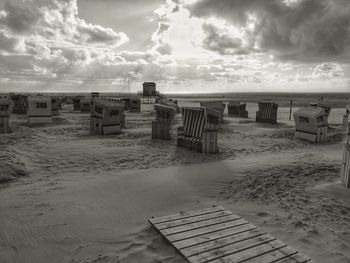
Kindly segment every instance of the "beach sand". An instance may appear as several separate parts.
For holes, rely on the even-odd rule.
[[[294,122],[288,120],[289,107],[279,107],[278,125],[259,124],[254,121],[257,104],[248,102],[249,119],[226,117],[219,133],[219,153],[215,155],[206,155],[176,147],[175,141],[151,141],[152,105],[143,105],[142,113],[126,113],[127,128],[119,135],[103,136],[89,134],[89,115],[73,112],[71,105],[66,105],[59,116],[55,117],[53,124],[28,128],[25,116],[12,115],[11,124],[14,133],[0,136],[0,252],[0,263],[23,262],[186,262],[147,222],[148,218],[204,208],[220,204],[309,256],[317,263],[350,263],[350,191],[339,184],[339,174],[345,138],[345,130],[341,125],[344,108],[334,109],[330,115],[331,131],[329,141],[320,145],[294,139]],[[199,104],[190,100],[184,100],[179,103],[186,106]],[[173,133],[181,121],[181,115],[176,115]]]

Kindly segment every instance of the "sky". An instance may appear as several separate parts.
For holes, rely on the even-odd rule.
[[[344,0],[0,0],[0,92],[89,92],[93,91],[124,92],[141,90],[143,81],[155,81],[159,91],[166,93],[184,92],[188,93],[229,92],[350,92],[350,0]]]

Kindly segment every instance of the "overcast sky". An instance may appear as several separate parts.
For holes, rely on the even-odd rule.
[[[132,91],[140,90],[142,81],[156,81],[161,92],[228,92],[243,91],[324,92],[350,92],[350,0],[7,0],[0,0],[0,92],[23,91],[128,91],[128,83],[130,79]]]

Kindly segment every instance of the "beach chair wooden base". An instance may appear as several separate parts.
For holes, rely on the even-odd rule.
[[[190,263],[212,263],[210,262],[233,263],[247,262],[254,263],[269,263],[273,262],[296,263],[302,263],[311,262],[311,259],[264,231],[237,215],[219,206],[197,211],[182,212],[178,214],[167,216],[149,219],[149,223]]]
[[[268,123],[273,124],[277,124],[277,118],[274,117],[270,118],[264,117],[260,117],[256,116],[256,122]]]
[[[7,117],[0,117],[0,134],[4,134],[9,133],[11,132],[9,124],[9,119],[11,118]]]
[[[308,132],[302,131],[298,131],[298,129],[295,133],[295,138],[305,140],[316,143],[323,142],[327,141],[327,135],[328,127],[320,127],[317,129],[317,133]]]
[[[105,135],[117,134],[121,133],[121,128],[122,130],[121,124],[104,124],[102,118],[92,117],[90,119],[90,130],[93,134],[94,133]]]
[[[28,119],[28,123],[29,125],[42,124],[47,124],[52,123],[52,116],[29,116]]]
[[[340,172],[342,184],[347,188],[350,188],[350,145],[347,143],[345,143],[344,146],[343,158],[341,168],[341,172]]]
[[[152,121],[152,139],[158,139],[167,140],[171,140],[171,132],[170,134],[171,125],[170,123],[154,121]]]
[[[233,113],[228,112],[228,116],[230,117],[243,118],[248,118],[248,111],[246,110],[242,110],[244,111],[241,111]]]
[[[179,127],[178,130],[177,142],[177,146],[186,148],[203,153],[209,154],[216,153],[218,152],[217,139],[217,131],[213,131],[207,130],[208,131],[203,131],[202,136],[202,138],[195,138],[187,136],[186,137],[183,133],[182,127]]]

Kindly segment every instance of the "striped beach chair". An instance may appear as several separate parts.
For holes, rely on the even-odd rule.
[[[12,100],[3,98],[4,99],[0,99],[0,134],[10,133],[11,131],[9,124],[10,116],[12,112],[14,107],[14,103]]]
[[[28,96],[28,123],[29,125],[36,124],[41,124],[52,123],[52,114],[51,103],[51,99],[50,97],[42,96]]]
[[[296,111],[293,115],[296,127],[295,138],[307,140],[313,142],[323,142],[327,140],[328,125],[326,115],[325,109],[320,107],[304,107]]]
[[[346,141],[344,145],[343,159],[342,160],[340,176],[341,176],[341,180],[343,184],[346,188],[350,188],[350,122],[348,122],[347,129],[347,137]]]
[[[225,107],[226,109],[226,104],[221,101],[202,101],[201,103],[200,101],[200,106],[203,107],[211,108],[219,112],[220,114],[220,122],[223,122]]]
[[[91,108],[90,125],[90,130],[92,133],[96,133],[105,135],[114,134],[120,133],[122,129],[125,125],[124,104],[122,103],[104,99],[94,99],[94,102]]]
[[[246,109],[246,103],[235,102],[231,101],[233,102],[229,102],[227,106],[228,108],[228,115],[233,117],[248,118],[248,112]]]
[[[277,122],[277,118],[278,104],[275,103],[270,101],[263,101],[258,103],[259,110],[256,113],[256,122],[264,122],[274,124],[278,123]]]
[[[181,107],[182,115],[182,119],[183,127],[179,127],[178,129],[177,146],[183,147],[205,153],[218,153],[217,139],[217,135],[219,127],[221,113],[213,109],[204,107]]]
[[[27,114],[28,105],[27,96],[19,94],[12,94],[14,95],[10,95],[11,100],[14,102],[14,106],[13,111],[14,114]]]
[[[156,139],[171,140],[171,125],[174,119],[175,113],[175,108],[168,106],[160,104],[155,104],[154,109],[155,107],[156,120],[152,122],[152,139]]]

